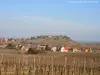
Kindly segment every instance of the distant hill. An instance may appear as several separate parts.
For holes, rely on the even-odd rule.
[[[77,41],[77,42],[73,40],[69,37],[61,35],[56,35],[58,36],[52,35],[40,35],[42,36],[38,36],[27,38],[21,38],[17,39],[19,38],[15,39],[17,41],[9,41],[6,43],[20,44],[31,43],[36,45],[40,44],[44,44],[55,45],[67,45],[73,47],[73,46],[77,47],[81,47],[92,48],[99,48],[100,50],[100,42],[83,42],[85,41],[81,42]],[[13,39],[14,39],[14,38],[13,37]]]
[[[79,45],[80,44],[76,42],[71,39],[69,39],[71,38],[66,36],[60,35],[58,36],[43,36],[31,37],[30,39],[26,40],[26,43],[41,44],[45,44],[54,45],[62,45],[75,46]]]

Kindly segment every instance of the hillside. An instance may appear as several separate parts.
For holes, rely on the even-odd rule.
[[[62,45],[75,46],[79,44],[79,43],[76,42],[71,39],[70,38],[70,37],[59,35],[61,36],[43,36],[31,37],[30,39],[26,40],[26,43],[41,44],[45,44],[54,45]]]

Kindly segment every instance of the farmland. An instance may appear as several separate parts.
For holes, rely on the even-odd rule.
[[[21,42],[17,41],[13,41],[11,44],[8,40],[8,44],[10,44],[10,47],[12,47],[12,48],[9,48],[8,46],[5,48],[0,48],[0,75],[100,75],[100,54],[98,49],[99,49],[100,45],[98,44],[81,44],[79,45],[83,47],[81,48],[87,47],[87,46],[91,48],[99,48],[94,52],[75,52],[75,53],[70,51],[68,52],[58,52],[46,51],[40,52],[36,54],[18,53],[22,51],[19,49],[13,48],[14,45],[11,45],[12,43],[15,44],[13,43],[21,44]],[[30,40],[26,40],[26,42],[32,42],[36,44],[40,43],[40,44],[44,42],[44,43],[48,43],[49,45],[54,44],[52,45],[56,44],[55,45],[59,43],[60,44],[64,44],[63,43],[70,46],[73,44],[73,45],[77,45],[77,43],[71,40],[67,37],[63,38],[60,35],[59,39],[58,37],[54,38],[54,37],[47,39],[41,39],[39,38]],[[24,44],[22,45],[27,44],[24,40]],[[31,46],[29,48],[33,46],[31,44]],[[69,44],[68,42],[69,40]],[[61,42],[62,40],[62,43]]]
[[[98,53],[55,53],[49,52],[51,53],[45,53],[37,55],[31,55],[23,54],[25,55],[15,54],[0,54],[0,75],[99,75],[100,73],[100,54]]]

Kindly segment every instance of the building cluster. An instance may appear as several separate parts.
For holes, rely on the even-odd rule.
[[[64,45],[55,45],[57,46],[51,45],[53,46],[45,44],[43,45],[44,44],[40,45],[42,44],[37,44],[29,43],[31,44],[27,43],[23,43],[25,44],[15,44],[15,48],[19,50],[28,51],[29,48],[33,48],[35,50],[42,50],[56,52],[95,52],[100,51],[100,49],[96,48],[92,48],[90,47],[91,48],[81,47],[71,47]],[[3,47],[1,48],[6,48],[7,45],[5,44],[9,44],[8,41],[12,41],[14,39],[0,38],[0,48]]]
[[[8,41],[8,39],[6,38],[0,38],[0,43],[7,43]]]
[[[42,50],[54,52],[99,52],[100,50],[97,48],[91,48],[79,47],[81,48],[77,47],[71,47],[64,45],[52,46],[44,44],[46,45],[36,45],[29,44],[22,46],[22,49],[20,50],[28,50],[28,48],[31,48],[35,50]]]

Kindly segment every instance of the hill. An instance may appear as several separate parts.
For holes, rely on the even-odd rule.
[[[54,45],[62,45],[75,46],[80,44],[74,41],[69,37],[61,35],[58,36],[43,36],[31,37],[30,39],[26,40],[26,43],[41,44],[45,44]]]

